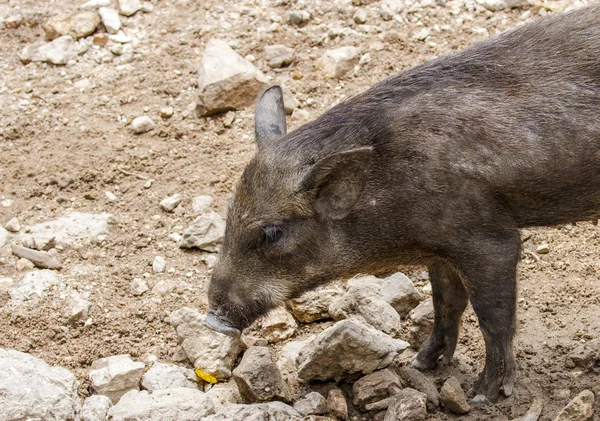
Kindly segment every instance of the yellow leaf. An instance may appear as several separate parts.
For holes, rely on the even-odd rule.
[[[199,378],[207,382],[212,383],[217,383],[217,379],[211,375],[202,371],[197,368],[195,368],[195,372],[198,377]]]

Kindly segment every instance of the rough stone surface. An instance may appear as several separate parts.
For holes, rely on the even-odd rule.
[[[600,339],[596,338],[591,340],[580,344],[568,355],[575,366],[582,367],[584,368],[600,359]]]
[[[388,407],[383,421],[393,421],[402,420],[419,421],[427,419],[427,398],[425,394],[410,388],[405,388],[394,397],[394,402]]]
[[[48,252],[34,250],[12,244],[11,247],[13,254],[21,258],[25,258],[29,260],[37,267],[47,269],[62,269],[63,265],[56,259],[47,253]]]
[[[7,243],[9,236],[9,234],[5,228],[0,227],[0,248],[1,248]]]
[[[111,399],[106,396],[100,395],[93,395],[87,398],[86,398],[82,407],[80,417],[81,415],[81,421],[107,421],[107,413],[112,405]]]
[[[146,281],[140,278],[135,278],[131,281],[130,286],[130,290],[133,296],[139,296],[143,294],[149,290],[149,287]]]
[[[437,389],[433,381],[423,373],[411,367],[402,367],[397,371],[404,383],[410,385],[415,389],[426,394],[428,399],[434,406],[438,407],[440,397]]]
[[[463,390],[458,380],[454,377],[449,377],[446,381],[440,391],[440,398],[443,405],[451,411],[457,414],[465,414],[470,411],[470,407]]]
[[[117,10],[110,8],[104,7],[99,8],[99,14],[103,24],[105,26],[106,30],[109,34],[116,34],[121,28],[121,23],[119,15]]]
[[[43,25],[43,27],[47,41],[51,41],[65,35],[69,35],[75,39],[83,38],[93,33],[100,22],[100,16],[94,11],[82,11],[69,15],[63,15],[55,17]]]
[[[142,9],[142,4],[140,0],[118,0],[118,8],[121,15],[127,16],[131,16],[138,11]]]
[[[284,84],[280,84],[282,91],[283,95],[284,109],[287,115],[294,113],[293,112],[300,104],[299,102],[293,94],[291,90]]]
[[[304,418],[290,406],[281,402],[270,402],[266,403],[249,405],[242,404],[236,405],[228,405],[219,410],[216,414],[204,418],[203,421],[299,421]]]
[[[225,222],[219,214],[215,212],[209,212],[196,218],[184,232],[180,244],[180,248],[196,248],[207,251],[214,252],[218,251],[218,246],[222,241],[225,230]]]
[[[589,390],[585,390],[580,393],[564,408],[561,411],[553,421],[583,421],[592,419],[594,412],[593,406],[595,398],[593,393]]]
[[[24,246],[40,250],[47,249],[49,245],[53,244],[64,247],[68,247],[78,243],[87,243],[101,235],[107,234],[112,219],[112,215],[107,213],[97,214],[93,214],[74,212],[66,216],[55,220],[42,223],[32,226],[29,233],[20,235],[20,240]]]
[[[329,391],[327,398],[327,403],[328,411],[334,416],[343,420],[348,419],[348,409],[347,402],[342,390],[338,388],[334,388]]]
[[[311,18],[311,14],[305,10],[296,10],[288,13],[286,19],[288,24],[295,26],[302,26],[308,22]]]
[[[196,196],[192,201],[192,210],[195,215],[199,215],[205,213],[213,204],[214,200],[211,196],[207,195]]]
[[[325,414],[328,408],[327,405],[327,401],[320,393],[316,392],[311,392],[303,398],[299,400],[294,403],[293,408],[301,414],[306,416],[311,415],[316,415]]]
[[[333,50],[327,50],[321,57],[317,63],[317,67],[321,69],[325,77],[330,78],[342,78],[346,73],[354,68],[354,66],[358,64],[361,54],[360,49],[352,46],[346,46]]]
[[[433,331],[434,313],[433,302],[432,298],[427,298],[411,311],[410,318],[413,324],[409,331],[409,340],[412,347],[417,348],[421,346]]]
[[[354,383],[353,388],[353,404],[364,409],[366,405],[376,402],[389,397],[402,388],[401,381],[398,375],[390,368],[374,372],[363,377]]]
[[[289,386],[293,396],[296,397],[299,392],[301,381],[298,375],[298,358],[300,351],[316,337],[314,335],[301,341],[288,341],[281,349],[276,364],[288,386]]]
[[[290,401],[290,391],[285,383],[279,370],[273,361],[268,347],[250,347],[245,353],[239,365],[233,372],[233,378],[238,386],[241,395],[248,403],[252,403],[262,401],[279,400],[286,401]]]
[[[288,301],[287,304],[295,318],[302,323],[311,323],[318,320],[327,319],[331,317],[329,313],[329,308],[332,302],[344,294],[344,290],[341,286],[334,285],[332,286],[322,287],[305,293],[298,298]]]
[[[265,46],[265,58],[269,67],[276,68],[284,67],[291,64],[294,58],[294,51],[293,49],[281,44]]]
[[[215,405],[211,397],[198,390],[183,387],[160,390],[150,393],[146,391],[130,391],[123,396],[118,403],[109,409],[108,416],[111,421],[131,421],[135,420],[152,421],[163,421],[167,420],[190,421],[204,420],[208,416],[215,413]]]
[[[144,363],[133,361],[129,355],[116,355],[94,361],[91,366],[91,370],[89,374],[91,388],[98,394],[104,395],[109,397],[113,403],[117,403],[124,394],[132,390],[138,390],[140,381],[142,377],[145,367]]]
[[[170,389],[174,388],[185,387],[194,389],[198,389],[198,384],[197,377],[193,370],[176,365],[162,363],[156,362],[143,376],[141,382],[141,387],[152,393],[158,390]]]
[[[262,320],[261,323],[263,337],[270,343],[277,343],[291,338],[294,334],[297,328],[297,323],[289,312],[284,307],[279,307],[269,312]]]
[[[245,107],[254,103],[258,94],[267,86],[267,78],[249,62],[236,53],[226,42],[212,38],[207,44],[202,57],[202,62],[199,74],[199,81],[198,110],[201,115],[209,115]]]
[[[180,204],[182,200],[182,196],[179,194],[175,194],[173,195],[168,197],[164,199],[160,202],[160,206],[163,210],[167,212],[171,212]]]
[[[302,349],[298,358],[299,365],[298,372],[300,378],[306,380],[321,380],[338,379],[350,374],[359,373],[367,374],[373,371],[387,367],[399,353],[408,347],[409,343],[391,337],[369,326],[354,320],[342,320],[324,331]]]
[[[243,403],[243,399],[240,393],[236,383],[232,380],[224,383],[223,382],[215,384],[206,392],[214,401],[224,405],[235,404]]]
[[[151,118],[147,116],[139,116],[134,119],[131,124],[131,127],[134,133],[141,134],[154,130],[155,124]]]
[[[162,273],[165,271],[166,267],[166,263],[165,259],[161,256],[155,256],[155,257],[152,264],[153,270],[156,273]]]
[[[81,53],[81,47],[69,34],[55,39],[51,42],[48,43],[40,41],[25,47],[20,54],[21,61],[26,64],[30,62],[46,62],[58,65],[66,65],[71,60]]]
[[[37,271],[27,272],[22,279],[14,284],[9,290],[10,298],[16,301],[25,301],[37,298],[42,297],[50,287],[59,283],[59,278],[55,273],[49,270],[41,270]]]
[[[80,404],[77,391],[78,383],[74,375],[64,368],[50,366],[40,359],[25,353],[0,348],[0,420],[74,420],[80,409]]]
[[[400,316],[391,305],[379,298],[355,294],[345,294],[343,298],[335,301],[329,308],[329,312],[335,320],[340,320],[348,318],[357,318],[362,321],[385,333],[393,335],[397,334],[400,329]]]

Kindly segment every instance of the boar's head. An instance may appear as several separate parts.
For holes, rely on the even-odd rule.
[[[228,210],[226,231],[221,253],[209,286],[209,313],[206,323],[215,330],[235,337],[256,318],[285,301],[334,278],[356,271],[359,265],[344,240],[350,235],[351,224],[341,222],[349,218],[361,196],[368,178],[372,152],[370,147],[360,147],[321,156],[317,159],[309,158],[299,145],[284,141],[298,131],[286,135],[286,124],[282,93],[280,86],[271,86],[262,93],[257,102],[255,113],[255,133],[258,150],[243,172]],[[299,130],[307,137],[307,125]]]

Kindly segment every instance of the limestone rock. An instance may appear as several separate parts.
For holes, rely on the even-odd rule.
[[[221,382],[213,385],[206,393],[208,395],[212,398],[214,402],[217,402],[224,405],[235,404],[243,403],[243,399],[240,393],[236,383],[232,379],[226,383]]]
[[[193,221],[189,227],[184,230],[180,245],[181,248],[196,248],[207,251],[214,252],[218,251],[218,246],[222,241],[225,230],[225,222],[219,214],[215,212],[209,212],[198,217]]]
[[[385,399],[394,394],[402,388],[401,381],[398,375],[390,368],[378,371],[369,374],[356,381],[353,386],[353,404],[364,409],[366,405]]]
[[[141,382],[142,387],[152,393],[158,390],[170,389],[175,388],[185,387],[194,389],[198,389],[198,384],[197,377],[193,370],[176,365],[162,363],[156,362],[143,376]]]
[[[399,353],[407,348],[409,344],[401,340],[395,339],[371,327],[355,320],[343,320],[322,332],[301,350],[298,360],[299,365],[298,372],[300,378],[306,380],[320,380],[339,379],[347,375],[357,373],[367,374],[379,369],[387,367]]]
[[[109,34],[116,34],[121,28],[121,23],[119,15],[117,10],[111,8],[105,7],[101,7],[99,10],[99,14],[103,24]]]
[[[46,40],[51,41],[63,36],[68,35],[76,39],[82,38],[92,34],[100,22],[100,16],[94,11],[87,11],[77,12],[71,15],[61,15],[52,19],[42,26],[45,32]]]
[[[147,116],[139,116],[134,119],[131,124],[131,127],[134,133],[141,134],[154,130],[155,124],[151,118]]]
[[[400,328],[400,316],[391,305],[381,299],[376,297],[362,296],[351,294],[347,294],[342,298],[337,300],[330,306],[329,311],[334,320],[340,320],[352,317],[360,320],[387,334],[394,335],[398,333]]]
[[[46,62],[58,65],[66,65],[71,60],[81,53],[81,46],[69,35],[61,36],[48,43],[42,42],[37,42],[25,47],[20,54],[21,61],[26,64],[30,62]]]
[[[449,377],[446,381],[440,391],[440,398],[443,405],[451,411],[457,414],[465,414],[470,411],[470,407],[463,390],[458,380],[454,377]]]
[[[328,408],[326,399],[318,392],[311,392],[303,398],[299,400],[294,403],[293,408],[301,414],[306,416],[311,415],[316,415],[325,414]]]
[[[569,403],[557,416],[553,421],[583,421],[592,419],[594,412],[593,406],[595,398],[593,393],[589,390],[585,390],[580,393],[572,400]]]
[[[395,421],[399,420],[422,421],[427,418],[427,398],[425,394],[410,388],[405,388],[396,395],[394,397],[394,402],[390,405],[385,414],[384,421]]]
[[[199,74],[199,81],[198,110],[201,115],[205,116],[245,107],[254,103],[258,95],[267,85],[267,79],[254,65],[243,58],[230,47],[226,42],[212,38],[207,44],[202,57],[202,62]]]
[[[182,200],[182,196],[179,194],[175,194],[173,195],[168,197],[164,199],[160,202],[160,206],[163,210],[167,212],[171,212],[180,204]]]
[[[5,247],[3,246],[7,243],[9,236],[7,230],[6,230],[0,226],[0,248]]]
[[[284,84],[280,84],[282,91],[283,95],[284,109],[287,115],[294,113],[293,112],[300,104],[299,102],[293,94],[291,90]]]
[[[154,257],[152,265],[154,273],[162,273],[165,271],[166,267],[166,263],[165,259],[161,256],[156,256]]]
[[[481,4],[489,10],[493,11],[497,11],[521,7],[526,6],[529,4],[528,0],[477,0],[477,3]]]
[[[316,337],[312,336],[300,341],[291,341],[287,343],[281,348],[276,364],[288,386],[289,386],[294,397],[299,390],[301,381],[298,375],[297,368],[298,370],[298,362],[297,362],[300,351]]]
[[[397,371],[404,383],[410,385],[415,389],[426,394],[428,399],[434,406],[438,407],[440,397],[434,382],[424,374],[417,370],[411,367],[402,367]]]
[[[107,421],[107,413],[112,405],[111,399],[106,396],[100,395],[92,395],[86,399],[82,407],[81,414],[81,421]]]
[[[278,307],[267,314],[261,321],[262,331],[263,337],[270,343],[275,343],[283,341],[293,336],[297,328],[297,323],[289,312],[284,307]]]
[[[304,10],[296,10],[288,13],[286,19],[288,24],[295,26],[302,26],[306,24],[310,20],[312,16],[308,11]]]
[[[59,283],[59,278],[55,273],[49,270],[30,271],[19,281],[14,284],[9,290],[10,298],[16,301],[25,301],[37,298],[42,297],[49,288]]]
[[[145,364],[140,362],[134,362],[129,355],[117,355],[96,360],[92,363],[89,375],[91,387],[97,394],[108,396],[113,403],[117,403],[123,395],[132,390],[139,390],[139,384],[145,368]]]
[[[243,398],[249,403],[264,401],[277,400],[290,401],[290,391],[285,383],[279,370],[273,361],[268,347],[250,347],[245,353],[239,365],[233,372],[233,377]]]
[[[294,59],[294,51],[293,49],[281,44],[265,46],[265,58],[269,67],[274,68],[278,68],[286,66],[292,63]]]
[[[78,383],[74,375],[64,368],[50,366],[40,359],[25,353],[0,348],[0,420],[75,420],[80,410],[80,404],[77,391]]]
[[[341,389],[338,388],[334,388],[329,391],[327,399],[327,403],[328,411],[334,416],[343,420],[346,420],[348,417],[348,411],[347,402]]]
[[[56,259],[50,255],[46,252],[42,251],[38,251],[18,246],[13,244],[11,247],[13,254],[21,258],[25,258],[29,260],[37,267],[47,269],[62,269],[62,264]]]
[[[288,301],[287,305],[296,319],[303,323],[311,323],[318,320],[327,319],[331,317],[329,313],[329,308],[332,302],[343,295],[344,291],[342,287],[335,285],[322,287],[302,294],[299,298]]]
[[[199,215],[205,213],[213,204],[214,200],[211,196],[207,195],[196,196],[192,201],[192,210],[195,215]]]
[[[409,331],[409,339],[412,347],[417,348],[421,346],[433,331],[434,315],[433,301],[432,298],[427,298],[411,311],[410,318],[413,324]]]
[[[204,418],[203,421],[300,421],[304,418],[290,406],[281,402],[272,402],[249,405],[242,404],[236,405],[228,405],[218,410],[216,414]]]
[[[190,421],[205,420],[207,416],[215,413],[215,405],[210,396],[198,390],[183,387],[160,390],[150,394],[146,391],[130,391],[123,396],[118,403],[109,409],[108,416],[111,421],[130,421],[134,420],[155,421],[175,420],[180,421]]]
[[[361,54],[360,49],[352,46],[345,46],[347,47],[342,47],[332,50],[327,50],[322,56],[317,63],[317,67],[322,70],[325,77],[330,78],[342,78],[346,73],[354,68],[354,66],[358,64]]]
[[[131,16],[137,12],[137,11],[141,10],[143,6],[140,0],[118,0],[118,8],[121,15],[127,16]]]

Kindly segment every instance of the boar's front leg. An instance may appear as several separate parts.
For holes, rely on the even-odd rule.
[[[428,266],[433,298],[434,316],[434,324],[432,333],[423,345],[420,351],[411,364],[416,368],[422,370],[427,370],[435,368],[438,358],[443,354],[444,363],[448,364],[451,360],[456,347],[459,332],[460,320],[468,301],[467,293],[456,269],[448,262],[440,260]]]
[[[516,317],[516,271],[520,247],[519,235],[516,229],[498,229],[486,235],[472,235],[465,238],[461,246],[456,249],[452,259],[460,271],[472,305],[478,319],[485,343],[486,351],[485,367],[473,389],[475,395],[473,404],[483,404],[489,401],[496,401],[501,387],[506,397],[512,394],[515,377],[515,364],[513,350],[513,337],[515,333]]]

